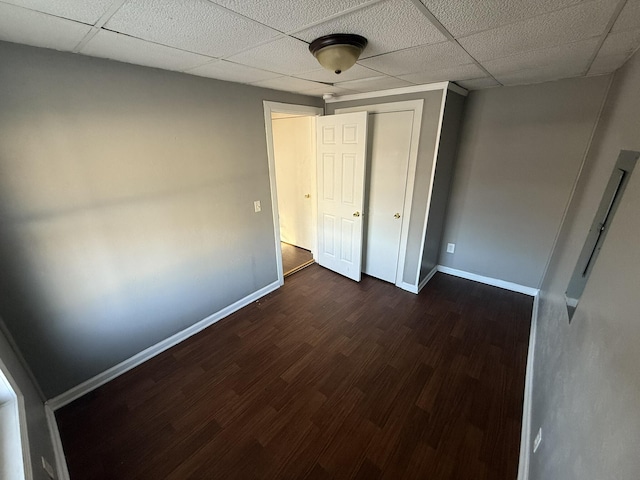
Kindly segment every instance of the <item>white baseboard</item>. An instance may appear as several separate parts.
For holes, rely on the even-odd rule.
[[[402,282],[396,284],[396,286],[406,291],[416,294],[418,293],[418,287],[415,285],[410,284],[406,282],[402,281]]]
[[[58,480],[69,480],[69,474],[60,436],[54,412],[48,405],[44,405],[46,418],[54,451],[57,477]]]
[[[427,275],[420,283],[418,286],[418,292],[422,290],[431,279],[438,271],[438,266],[436,265]]]
[[[539,306],[539,293],[534,299],[528,348],[523,407],[521,436],[520,449],[519,464],[517,480],[528,480],[531,449],[530,438],[531,440],[531,415],[534,366],[534,358],[537,329],[537,325]]]
[[[425,278],[420,282],[418,286],[402,281],[396,284],[396,286],[406,291],[416,294],[420,293],[419,292],[437,272],[437,267],[434,267]]]
[[[157,355],[183,341],[247,305],[272,292],[281,286],[278,280],[245,297],[187,328],[133,356],[61,394],[47,401],[46,405],[53,411],[62,407],[134,368]]]
[[[444,273],[493,286],[535,297],[538,295],[539,289],[518,284],[502,280],[484,276],[440,265],[438,265],[437,270]]]

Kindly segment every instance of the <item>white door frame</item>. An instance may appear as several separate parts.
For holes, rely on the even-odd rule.
[[[335,110],[335,114],[362,111],[366,111],[369,113],[385,113],[401,111],[414,111],[414,118],[409,157],[409,162],[407,174],[407,181],[405,190],[403,222],[402,222],[397,271],[395,285],[406,290],[406,286],[403,280],[407,246],[415,179],[416,171],[424,99],[406,101],[385,103],[372,105],[364,105],[355,107],[339,108]]]
[[[27,422],[24,397],[4,362],[0,358],[0,388],[9,392],[12,398],[2,405],[0,412],[0,429],[8,429],[3,431],[0,440],[0,447],[3,451],[3,457],[7,458],[9,468],[18,474],[18,478],[29,480],[33,479],[30,450],[27,428]],[[7,443],[3,443],[5,439]]]
[[[272,113],[280,113],[309,116],[320,116],[324,114],[323,108],[303,105],[289,104],[270,101],[263,101],[266,137],[272,208],[272,217],[273,215],[278,281],[280,286],[284,284],[284,274],[283,270],[278,206],[275,163],[275,157],[273,141]],[[317,209],[316,202],[312,201],[312,225],[316,228],[316,221]],[[312,252],[315,258],[317,250],[317,236],[315,231],[312,236],[313,240],[313,248]],[[311,140],[315,142],[315,133]],[[312,194],[315,200],[315,190]],[[315,143],[312,150],[315,152]],[[315,170],[315,160],[313,167]]]

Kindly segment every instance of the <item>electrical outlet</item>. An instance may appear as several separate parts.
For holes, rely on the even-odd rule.
[[[53,469],[50,463],[43,457],[41,457],[42,465],[43,468],[50,478],[55,480],[55,474]]]
[[[541,428],[540,428],[534,440],[533,449],[533,453],[537,453],[536,452],[540,445],[542,440],[541,432]]]
[[[261,203],[258,199],[257,201],[254,201],[254,210],[256,213],[261,212]]]
[[[453,243],[448,243],[447,246],[447,253],[454,253],[455,251],[455,244]]]

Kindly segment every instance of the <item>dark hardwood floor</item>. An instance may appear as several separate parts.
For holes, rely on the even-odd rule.
[[[308,250],[303,249],[294,245],[289,244],[285,242],[281,242],[281,246],[283,263],[283,268],[284,276],[288,276],[299,271],[304,268],[305,268],[314,262],[312,253]]]
[[[413,479],[516,480],[517,472],[525,369],[532,300],[526,296],[438,273],[418,296],[367,276],[358,284],[313,264],[289,279],[283,287],[60,410],[56,414],[72,480],[107,479]]]

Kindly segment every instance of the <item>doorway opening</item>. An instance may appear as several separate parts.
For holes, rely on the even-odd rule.
[[[26,428],[26,419],[24,409],[24,399],[2,361],[0,359],[0,478],[23,479],[32,477],[27,435]]]
[[[307,267],[315,262],[311,251],[285,242],[281,242],[283,267],[284,276],[285,278]]]
[[[265,101],[264,107],[271,187],[271,195],[276,243],[279,284],[284,284],[284,278],[315,262],[317,229],[315,138],[316,117],[323,114],[323,108],[278,103]]]
[[[268,102],[264,104],[279,282],[283,285],[285,273],[294,272],[311,263],[311,258],[323,266],[358,281],[362,272],[381,279],[412,292],[416,287],[405,282],[404,269],[406,258],[423,107],[423,99],[335,109],[336,115],[322,116],[322,108]],[[304,253],[294,247],[307,251],[307,257],[300,264],[283,266],[283,253]],[[367,123],[372,124],[368,135]]]

